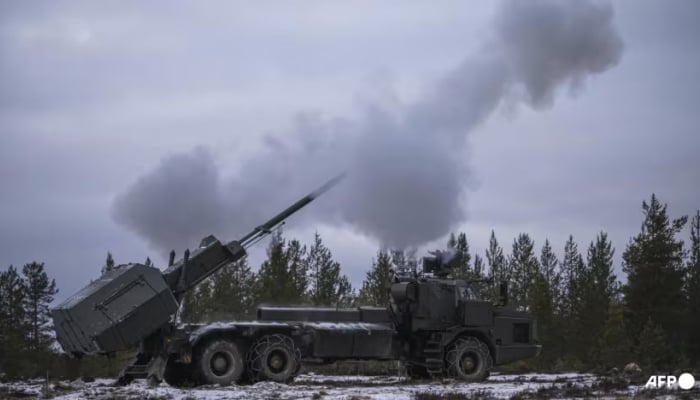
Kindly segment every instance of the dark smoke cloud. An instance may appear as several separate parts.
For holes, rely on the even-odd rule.
[[[578,88],[590,75],[603,72],[619,62],[622,52],[623,46],[613,24],[613,9],[609,4],[583,1],[561,3],[511,1],[506,5],[507,10],[500,15],[497,22],[500,42],[514,80],[526,89],[526,100],[531,106],[538,107],[551,105],[557,88],[568,83],[572,89]]]
[[[220,191],[220,181],[218,169],[205,149],[198,148],[189,153],[174,155],[163,159],[157,169],[139,179],[124,193],[115,199],[114,216],[116,220],[132,229],[139,235],[148,239],[154,247],[166,252],[174,245],[190,246],[209,232],[220,230],[223,219],[218,213],[226,207],[222,202],[224,197]]]
[[[246,162],[237,175],[221,179],[205,150],[165,159],[155,171],[141,179],[115,201],[115,219],[163,250],[191,245],[201,236],[212,231],[226,235],[240,235],[338,172],[348,171],[348,179],[301,214],[301,218],[350,226],[379,240],[382,245],[401,248],[421,244],[440,237],[465,219],[464,208],[465,193],[470,181],[467,137],[470,132],[504,102],[514,105],[521,104],[540,109],[551,105],[561,88],[578,89],[589,77],[617,65],[624,47],[613,25],[613,10],[608,4],[595,2],[521,1],[503,2],[496,16],[491,34],[481,49],[435,83],[430,91],[411,104],[395,104],[391,107],[368,103],[357,118],[330,118],[315,114],[300,114],[289,131],[265,140],[265,150]]]

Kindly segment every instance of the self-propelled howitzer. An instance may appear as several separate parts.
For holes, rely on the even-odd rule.
[[[135,347],[148,339],[158,347],[158,340],[153,338],[157,332],[167,330],[174,325],[174,318],[183,294],[226,265],[241,259],[247,255],[246,249],[271,232],[289,217],[339,182],[344,176],[340,175],[330,180],[316,190],[305,196],[266,222],[239,239],[224,244],[212,235],[204,238],[197,249],[190,254],[187,250],[184,257],[171,265],[163,272],[156,268],[140,264],[127,264],[118,266],[107,272],[51,311],[57,340],[66,352],[77,357],[93,354],[107,354]]]
[[[303,362],[332,362],[346,360],[401,360],[409,376],[421,379],[448,377],[475,383],[487,379],[492,367],[535,356],[540,352],[535,321],[526,312],[516,310],[508,305],[507,284],[503,283],[497,304],[481,297],[474,281],[450,278],[458,260],[454,252],[437,251],[422,259],[422,272],[399,264],[386,289],[389,301],[381,307],[292,307],[288,305],[259,306],[255,320],[230,320],[203,324],[191,323],[176,324],[174,317],[184,294],[225,265],[246,256],[246,248],[268,234],[288,217],[342,179],[338,176],[238,240],[224,244],[212,236],[203,239],[200,247],[163,271],[140,264],[124,265],[106,273],[53,311],[57,339],[66,351],[75,355],[116,352],[140,345],[133,363],[122,372],[119,381],[126,384],[135,378],[148,378],[152,384],[165,380],[169,385],[210,384],[226,385],[245,381],[252,382],[265,381],[288,382],[298,375]]]

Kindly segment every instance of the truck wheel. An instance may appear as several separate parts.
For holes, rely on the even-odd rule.
[[[208,344],[202,349],[198,358],[198,369],[203,383],[210,384],[228,385],[236,383],[241,377],[244,367],[242,358],[236,344],[226,340],[217,340]]]
[[[470,337],[458,339],[449,349],[446,356],[447,368],[448,375],[453,378],[468,382],[480,382],[484,380],[489,376],[492,365],[492,359],[487,345],[476,338]]]
[[[298,374],[301,364],[300,365],[301,354],[290,337],[285,335],[274,334],[265,336],[256,342],[249,353],[249,361],[251,377],[253,381],[263,381],[268,380],[281,383],[286,383],[290,381]]]

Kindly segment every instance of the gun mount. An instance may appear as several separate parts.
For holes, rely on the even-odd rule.
[[[432,273],[435,277],[442,278],[446,278],[459,263],[460,261],[460,254],[453,250],[436,250],[429,252],[432,256],[423,257],[423,272],[428,273]]]
[[[52,310],[57,340],[65,351],[75,356],[88,354],[109,353],[132,348],[158,329],[169,324],[177,311],[183,294],[224,266],[247,256],[246,249],[256,243],[282,224],[285,220],[342,180],[345,175],[338,175],[239,239],[225,244],[212,235],[203,239],[198,248],[191,253],[186,251],[183,258],[174,263],[162,272],[156,268],[140,264],[127,264],[118,266],[84,288]]]

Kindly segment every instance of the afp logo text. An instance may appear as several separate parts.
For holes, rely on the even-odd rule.
[[[666,388],[673,389],[678,387],[684,390],[691,390],[695,385],[695,379],[691,373],[683,373],[678,377],[671,375],[652,375],[645,385],[645,388]]]

